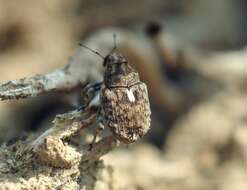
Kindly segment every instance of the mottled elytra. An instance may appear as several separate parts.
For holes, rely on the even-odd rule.
[[[82,46],[88,49],[99,56],[103,59],[103,65],[105,68],[104,76],[104,80],[101,84],[101,86],[94,97],[88,105],[89,106],[96,106],[99,108],[98,115],[98,121],[101,126],[109,127],[117,139],[127,144],[134,142],[145,135],[149,129],[151,120],[150,117],[151,114],[147,88],[145,83],[140,81],[139,74],[134,69],[122,55],[116,52],[116,37],[114,34],[114,47],[110,53],[105,57],[96,51],[93,50],[84,45],[80,44]]]

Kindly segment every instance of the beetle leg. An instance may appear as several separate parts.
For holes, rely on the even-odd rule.
[[[98,135],[103,131],[105,127],[104,126],[100,121],[98,124],[98,127],[95,132],[94,135],[92,142],[91,144],[90,142],[90,150],[92,150],[95,143]]]
[[[96,82],[94,83],[89,83],[83,90],[84,92],[89,93],[93,92],[94,91],[99,91],[101,88],[103,84],[103,82]]]
[[[82,92],[83,96],[84,105],[83,105],[77,110],[87,111],[92,107],[98,107],[100,104],[100,91],[102,87],[103,83],[102,82],[98,82],[96,83],[88,84],[83,90]]]

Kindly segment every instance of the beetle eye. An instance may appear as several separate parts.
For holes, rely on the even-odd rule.
[[[103,64],[104,68],[106,65],[108,61],[109,63],[109,55],[107,55],[104,59]]]
[[[103,62],[103,67],[107,66],[106,65],[106,58]]]

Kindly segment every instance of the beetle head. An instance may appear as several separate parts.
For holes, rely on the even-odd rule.
[[[105,57],[103,64],[103,65],[105,68],[104,79],[105,85],[109,87],[118,86],[131,86],[134,82],[139,80],[139,76],[137,72],[132,68],[128,62],[121,54],[114,52]]]
[[[117,53],[113,52],[115,53],[110,54],[106,56],[103,62],[103,66],[104,66],[107,73],[111,75],[126,75],[134,70],[131,68],[127,61],[121,54]]]
[[[133,84],[134,82],[139,81],[139,76],[137,72],[129,65],[127,60],[120,54],[116,52],[117,47],[116,44],[116,36],[115,34],[113,35],[114,41],[114,46],[110,53],[106,56],[105,57],[98,52],[82,44],[79,45],[81,46],[96,54],[103,59],[103,66],[105,67],[104,80],[105,85],[109,87],[118,86],[129,86]]]

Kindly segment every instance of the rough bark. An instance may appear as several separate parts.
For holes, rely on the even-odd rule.
[[[106,168],[99,158],[114,148],[118,143],[113,136],[106,137],[93,145],[92,150],[89,145],[81,145],[75,146],[70,143],[69,139],[80,130],[82,130],[90,125],[95,120],[95,116],[93,115],[86,119],[82,120],[82,112],[76,110],[63,115],[59,115],[55,118],[53,127],[43,133],[36,138],[31,137],[24,141],[19,141],[10,146],[3,145],[0,149],[0,190],[11,189],[71,189],[79,189],[83,187],[87,189],[92,189],[96,180],[100,176],[103,169],[107,173],[107,166]]]

